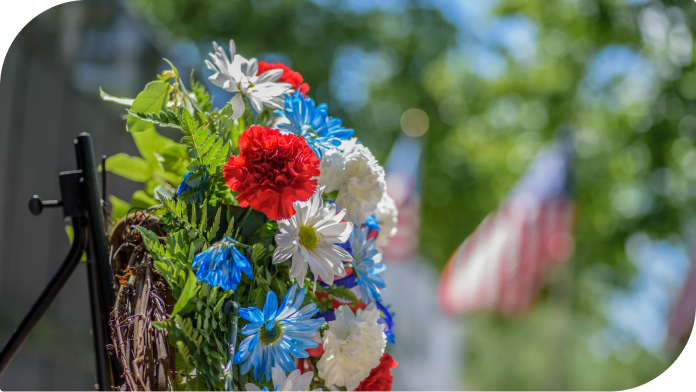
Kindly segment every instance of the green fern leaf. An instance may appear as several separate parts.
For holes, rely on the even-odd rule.
[[[181,129],[181,124],[178,118],[174,112],[169,109],[165,110],[159,112],[143,113],[128,109],[128,113],[132,116],[138,119],[159,125],[165,127],[169,127],[179,129]]]
[[[219,205],[211,230],[208,233],[208,242],[211,242],[214,237],[216,236],[219,229],[221,216],[222,209]]]

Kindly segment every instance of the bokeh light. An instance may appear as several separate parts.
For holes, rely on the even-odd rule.
[[[403,132],[412,137],[417,137],[421,136],[427,132],[429,127],[429,117],[423,110],[415,108],[406,110],[402,115],[400,122]]]

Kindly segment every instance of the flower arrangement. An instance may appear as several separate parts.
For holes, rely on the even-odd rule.
[[[127,389],[284,390],[328,389],[355,390],[390,390],[395,362],[385,351],[386,344],[395,344],[393,315],[380,301],[385,284],[379,274],[385,270],[380,252],[396,229],[397,209],[387,194],[384,170],[373,156],[338,119],[329,116],[327,104],[316,105],[302,76],[283,64],[269,64],[240,56],[232,40],[228,52],[215,42],[206,67],[212,71],[211,84],[234,95],[222,108],[215,108],[205,88],[191,78],[188,89],[173,64],[133,99],[113,97],[101,91],[103,99],[128,106],[127,128],[132,134],[142,157],[118,154],[107,159],[107,170],[145,184],[128,203],[111,196],[114,218],[120,218],[111,235],[113,269],[120,283],[112,319],[114,349],[122,363]],[[157,132],[155,126],[178,129],[183,134],[180,144]]]

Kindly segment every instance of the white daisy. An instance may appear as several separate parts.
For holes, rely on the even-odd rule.
[[[385,192],[382,199],[378,204],[375,214],[380,230],[379,234],[375,242],[375,247],[381,252],[389,244],[389,239],[395,235],[397,231],[398,215],[398,210],[394,200]]]
[[[364,309],[358,309],[355,315],[347,305],[342,305],[335,310],[336,320],[328,322],[329,328],[324,334],[323,343],[324,352],[317,364],[318,375],[326,381],[327,385],[345,386],[348,391],[353,390],[368,376],[373,368],[378,365],[385,350],[386,338],[384,331],[385,325],[377,322],[381,315],[373,302]]]
[[[278,367],[272,367],[272,378],[274,387],[274,391],[306,391],[309,387],[314,374],[311,370],[302,374],[299,369],[294,370],[286,377],[285,371]],[[245,386],[247,391],[263,391],[258,386],[252,383],[247,383]],[[267,391],[269,389],[263,388]]]
[[[240,55],[236,54],[236,48],[233,40],[230,40],[230,50],[231,62],[224,49],[213,41],[214,53],[209,54],[213,61],[206,60],[206,66],[215,73],[208,79],[215,85],[235,94],[231,101],[234,111],[234,118],[236,119],[242,116],[245,110],[244,97],[248,98],[254,111],[260,113],[265,105],[274,109],[283,109],[284,94],[291,89],[291,85],[287,83],[275,83],[283,74],[283,69],[275,69],[269,70],[258,76],[258,61],[254,58],[248,60]]]
[[[346,276],[342,261],[351,261],[352,257],[346,250],[336,245],[343,243],[349,238],[353,225],[348,222],[341,222],[347,211],[341,210],[337,215],[335,203],[325,206],[322,197],[324,187],[318,187],[316,192],[309,200],[294,202],[293,206],[296,212],[290,219],[278,221],[279,231],[275,238],[278,245],[274,252],[273,263],[279,263],[292,258],[292,265],[290,274],[302,288],[308,265],[315,277],[315,283],[318,277],[328,284],[333,284],[334,276]]]
[[[326,187],[327,191],[339,190],[336,199],[336,204],[348,211],[346,219],[356,225],[363,224],[377,209],[378,204],[386,192],[385,170],[380,166],[368,148],[361,144],[357,144],[343,151],[333,150],[327,151],[319,167],[321,173],[318,179],[318,184]]]

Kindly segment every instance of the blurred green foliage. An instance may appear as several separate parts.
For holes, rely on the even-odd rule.
[[[588,341],[607,324],[602,304],[613,289],[627,287],[636,269],[625,254],[627,237],[636,232],[688,243],[696,232],[696,215],[691,203],[696,192],[696,102],[696,69],[693,60],[694,1],[549,0],[510,0],[498,2],[493,12],[498,19],[521,18],[533,26],[533,44],[525,54],[497,42],[487,44],[497,60],[482,66],[501,69],[494,77],[482,76],[468,47],[482,38],[454,22],[435,5],[448,2],[386,2],[394,6],[357,11],[338,1],[144,0],[131,0],[127,2],[152,23],[194,42],[203,54],[209,52],[211,40],[235,39],[238,52],[248,57],[283,58],[310,83],[310,96],[329,105],[330,115],[341,118],[383,163],[391,145],[400,131],[399,118],[407,108],[420,108],[429,115],[422,193],[421,253],[440,269],[460,243],[504,197],[538,151],[563,124],[573,128],[577,143],[574,193],[577,201],[578,219],[575,258],[568,267],[551,277],[549,287],[533,311],[512,321],[488,314],[469,318],[465,382],[472,389],[625,389],[647,382],[666,369],[678,353],[652,354],[633,343],[603,359],[590,352]],[[340,88],[349,89],[340,62],[348,52],[372,59],[364,68],[368,96],[342,96]]]

